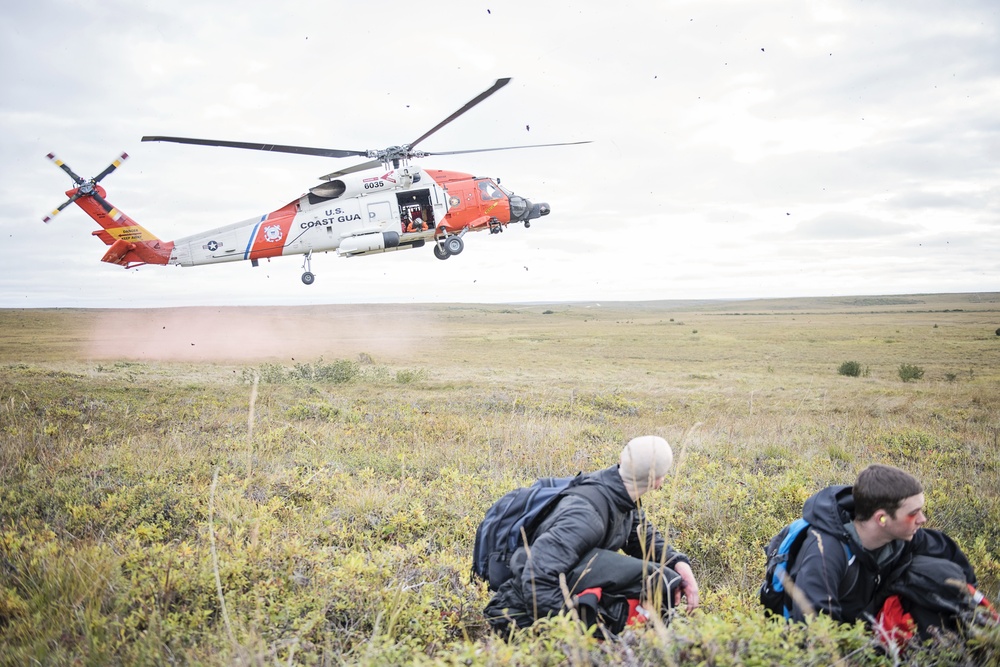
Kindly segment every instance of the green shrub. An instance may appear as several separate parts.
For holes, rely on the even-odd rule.
[[[855,361],[845,361],[838,367],[838,374],[851,377],[859,377],[863,371],[860,363]]]
[[[924,369],[918,366],[904,363],[899,366],[898,374],[900,378],[903,382],[908,382],[912,380],[918,380],[922,378],[924,374]]]
[[[314,363],[297,363],[292,371],[293,375],[306,380],[325,382],[336,384],[341,384],[349,382],[357,376],[360,370],[359,362],[347,360],[336,360],[330,363],[324,363],[322,357]]]
[[[312,419],[329,422],[337,421],[341,416],[341,412],[337,407],[323,403],[321,404],[302,404],[289,407],[285,412],[286,418],[292,421],[304,421]]]
[[[415,370],[403,369],[398,371],[397,372],[395,378],[397,383],[402,384],[407,384],[424,379],[425,375],[425,371],[421,369]]]
[[[264,363],[256,368],[243,368],[241,375],[241,382],[245,384],[253,384],[255,376],[261,384],[284,384],[287,380],[287,375],[284,368],[280,364],[274,363]]]

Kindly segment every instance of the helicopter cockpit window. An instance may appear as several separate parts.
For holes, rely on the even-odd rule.
[[[502,190],[495,184],[491,181],[487,180],[483,180],[478,182],[482,200],[486,201],[500,199],[505,196]]]

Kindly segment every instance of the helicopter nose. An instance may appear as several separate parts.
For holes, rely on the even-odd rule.
[[[546,203],[532,204],[532,202],[517,195],[510,196],[511,222],[524,222],[541,217],[550,213],[550,206]]]
[[[548,203],[539,203],[531,206],[530,210],[525,220],[530,220],[542,217],[548,215],[551,211],[550,207]]]

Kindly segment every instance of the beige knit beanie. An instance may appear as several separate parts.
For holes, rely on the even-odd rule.
[[[629,441],[622,451],[619,471],[625,485],[631,496],[636,499],[647,491],[655,480],[665,475],[671,467],[673,457],[671,448],[665,439],[657,436],[640,436]]]

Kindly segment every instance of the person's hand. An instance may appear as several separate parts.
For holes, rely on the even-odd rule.
[[[679,607],[682,596],[686,601],[686,608],[687,612],[693,612],[699,605],[699,588],[690,565],[684,562],[680,562],[671,568],[682,578],[682,587],[678,588],[674,593],[674,608]]]

